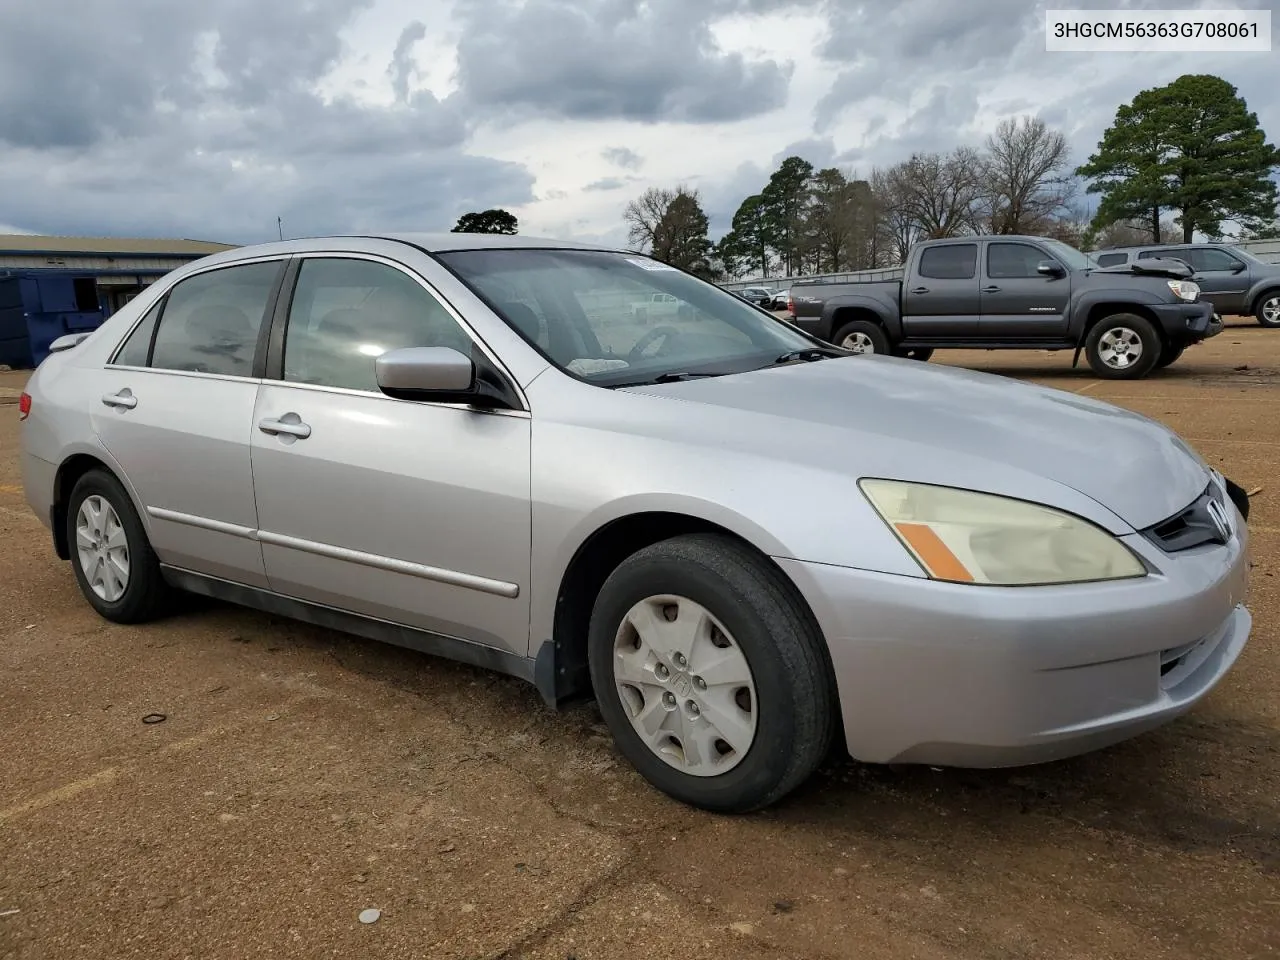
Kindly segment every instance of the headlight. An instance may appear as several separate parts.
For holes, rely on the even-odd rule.
[[[931,578],[944,581],[1006,586],[1059,584],[1111,580],[1146,576],[1146,568],[1136,555],[1111,534],[1081,518],[1049,508],[1011,498],[931,485],[865,478],[858,484],[878,513]]]
[[[1200,287],[1194,282],[1187,280],[1170,280],[1166,282],[1174,295],[1185,301],[1194,301],[1198,299],[1200,295]]]

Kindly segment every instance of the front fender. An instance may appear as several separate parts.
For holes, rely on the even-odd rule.
[[[1170,295],[1165,296],[1156,291],[1128,286],[1093,288],[1083,291],[1074,298],[1070,310],[1070,333],[1073,338],[1082,338],[1088,318],[1093,308],[1100,304],[1115,305],[1121,309],[1128,305],[1139,306],[1161,306],[1179,302]]]
[[[1255,306],[1264,293],[1271,291],[1275,293],[1280,293],[1280,276],[1269,276],[1261,279],[1252,285],[1244,299],[1244,304],[1242,308],[1242,315],[1250,315],[1255,311]]]

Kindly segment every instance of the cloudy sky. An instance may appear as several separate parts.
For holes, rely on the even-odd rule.
[[[0,230],[62,234],[180,236],[243,243],[275,237],[279,215],[289,236],[390,229],[443,230],[463,211],[501,205],[519,215],[522,234],[622,240],[621,210],[643,188],[683,183],[699,188],[718,236],[745,195],[758,191],[779,159],[791,154],[864,172],[918,152],[979,143],[1002,117],[1035,112],[1068,134],[1078,163],[1087,157],[1121,101],[1187,72],[1215,72],[1239,87],[1274,142],[1280,135],[1280,54],[1045,53],[1044,8],[1269,7],[1278,28],[1280,0],[1127,0],[449,0],[3,0],[0,4]]]

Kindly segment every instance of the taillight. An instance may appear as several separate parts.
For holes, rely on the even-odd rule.
[[[32,396],[24,391],[20,396],[19,401],[19,420],[25,420],[29,416],[32,405]]]

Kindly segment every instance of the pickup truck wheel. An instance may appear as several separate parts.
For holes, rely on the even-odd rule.
[[[836,706],[822,636],[793,589],[770,563],[734,540],[720,535],[697,534],[676,537],[645,547],[621,563],[606,580],[595,601],[588,632],[588,656],[591,679],[599,709],[620,751],[654,787],[691,806],[724,813],[746,812],[773,804],[810,776],[827,753],[835,732]]]
[[[1268,291],[1258,302],[1256,313],[1257,320],[1260,325],[1271,328],[1280,327],[1280,291]]]
[[[890,350],[888,339],[882,327],[872,321],[856,320],[842,326],[837,332],[833,340],[836,345],[857,354],[888,354]]]
[[[1096,375],[1104,379],[1139,379],[1146,376],[1158,363],[1162,347],[1160,336],[1149,321],[1137,314],[1119,313],[1105,317],[1094,325],[1086,338],[1085,351],[1090,366]]]
[[[1170,365],[1177,361],[1185,350],[1186,344],[1165,344],[1160,351],[1159,358],[1156,364],[1156,369],[1161,369]]]

